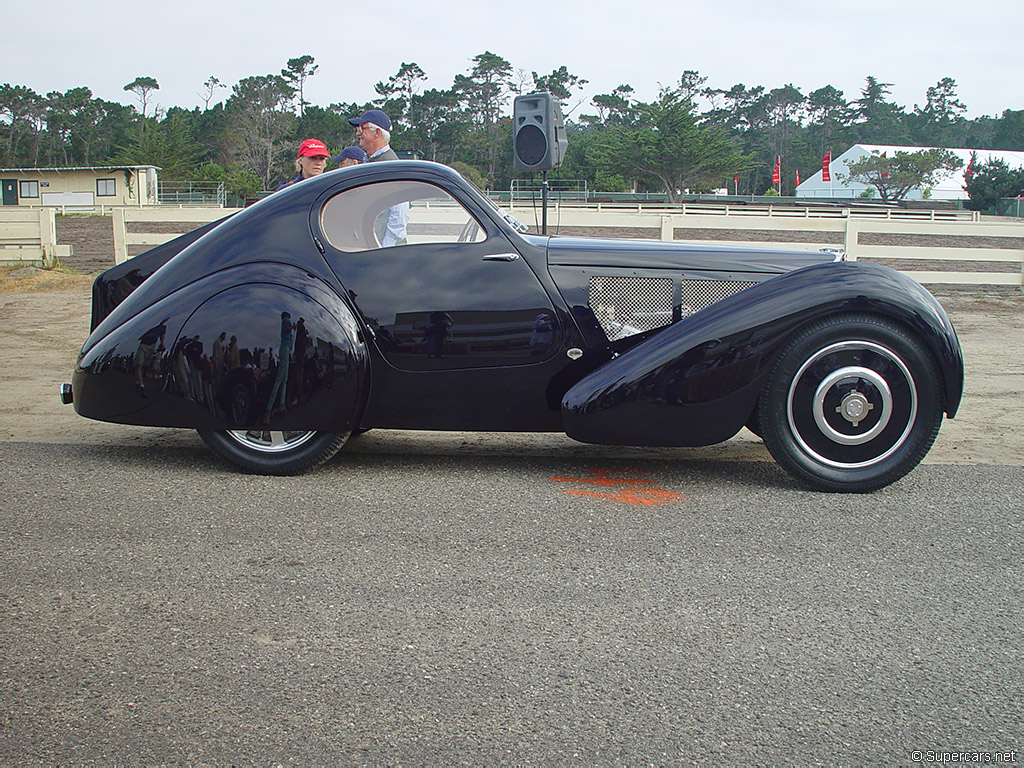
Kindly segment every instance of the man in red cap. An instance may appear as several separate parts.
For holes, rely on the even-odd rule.
[[[331,156],[325,144],[321,140],[309,138],[303,141],[299,149],[296,164],[297,177],[284,183],[274,191],[278,191],[310,177],[321,174],[324,170],[327,161]]]

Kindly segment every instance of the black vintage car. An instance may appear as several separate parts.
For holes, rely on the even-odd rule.
[[[329,459],[353,433],[377,428],[496,431],[562,431],[580,441],[613,445],[702,446],[727,440],[745,426],[762,436],[775,459],[794,476],[819,489],[866,492],[891,483],[915,467],[930,449],[944,415],[954,417],[962,395],[964,368],[958,338],[943,308],[918,283],[882,265],[844,261],[837,253],[530,235],[457,173],[438,163],[398,161],[352,167],[311,178],[237,213],[103,272],[94,285],[93,328],[63,399],[88,418],[131,424],[195,428],[213,451],[251,473],[289,474],[311,469]]]

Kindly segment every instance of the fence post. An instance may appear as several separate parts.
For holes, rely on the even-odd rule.
[[[53,207],[40,207],[39,212],[40,242],[42,253],[42,264],[44,268],[58,265],[58,260],[56,252],[55,212]]]
[[[674,240],[674,231],[672,223],[672,217],[664,214],[661,218],[661,241],[670,241]]]
[[[844,249],[847,255],[847,259],[853,261],[857,261],[857,254],[859,243],[859,223],[853,216],[848,214],[846,220],[845,234],[844,239]]]
[[[120,264],[127,260],[126,233],[125,210],[122,206],[112,210],[112,219],[115,265]]]

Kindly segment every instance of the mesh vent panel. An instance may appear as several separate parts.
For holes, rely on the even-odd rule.
[[[681,316],[685,318],[721,300],[754,284],[750,282],[710,280],[681,280]]]
[[[674,279],[624,276],[591,276],[589,283],[589,305],[610,342],[672,323]],[[754,284],[754,282],[713,280],[681,280],[681,317],[686,317]]]
[[[590,307],[609,340],[613,341],[659,327],[671,324],[672,320],[674,282],[672,278],[625,277],[613,276],[595,276],[590,278],[589,289],[589,301]]]

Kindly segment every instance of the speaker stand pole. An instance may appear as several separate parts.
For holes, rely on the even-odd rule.
[[[547,214],[548,196],[549,188],[546,169],[542,173],[542,234],[547,235]]]

